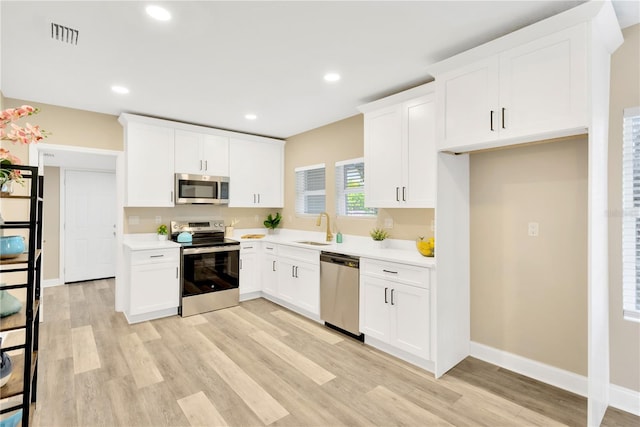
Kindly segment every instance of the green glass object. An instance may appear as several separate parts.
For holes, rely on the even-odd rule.
[[[5,317],[16,313],[20,311],[22,307],[22,303],[14,296],[5,290],[0,290],[0,317]]]

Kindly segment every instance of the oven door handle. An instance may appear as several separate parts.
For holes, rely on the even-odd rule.
[[[223,252],[240,251],[240,244],[236,245],[219,246],[207,247],[187,248],[183,248],[183,254],[185,255],[202,254]]]

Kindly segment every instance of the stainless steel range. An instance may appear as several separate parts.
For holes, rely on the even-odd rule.
[[[223,220],[200,220],[188,221],[171,221],[171,238],[182,245],[181,252],[181,302],[179,311],[180,315],[184,317],[228,307],[239,304],[239,254],[240,246],[239,242],[224,238],[224,230],[225,226]]]

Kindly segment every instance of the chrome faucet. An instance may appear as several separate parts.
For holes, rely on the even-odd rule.
[[[327,226],[326,231],[326,241],[328,242],[332,241],[333,235],[330,230],[330,220],[329,216],[327,212],[322,212],[319,216],[316,223],[316,226],[320,226],[322,217],[324,214],[326,217],[326,222]]]

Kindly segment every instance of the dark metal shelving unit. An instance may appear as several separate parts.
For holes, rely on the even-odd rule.
[[[10,356],[13,363],[13,373],[8,383],[0,389],[0,415],[22,409],[22,427],[29,426],[35,407],[37,391],[38,353],[42,260],[41,251],[42,247],[43,177],[38,175],[38,167],[11,165],[2,168],[7,169],[19,170],[23,179],[30,185],[29,196],[11,195],[1,197],[2,201],[14,200],[18,204],[24,202],[29,202],[29,221],[8,221],[0,225],[1,230],[28,230],[28,247],[26,252],[14,258],[0,259],[0,270],[1,274],[25,272],[26,276],[26,284],[22,279],[17,283],[0,283],[0,290],[25,289],[26,299],[20,312],[0,319],[0,332],[7,332],[24,330],[24,343],[7,347],[2,350],[9,351],[23,349],[23,353]]]

